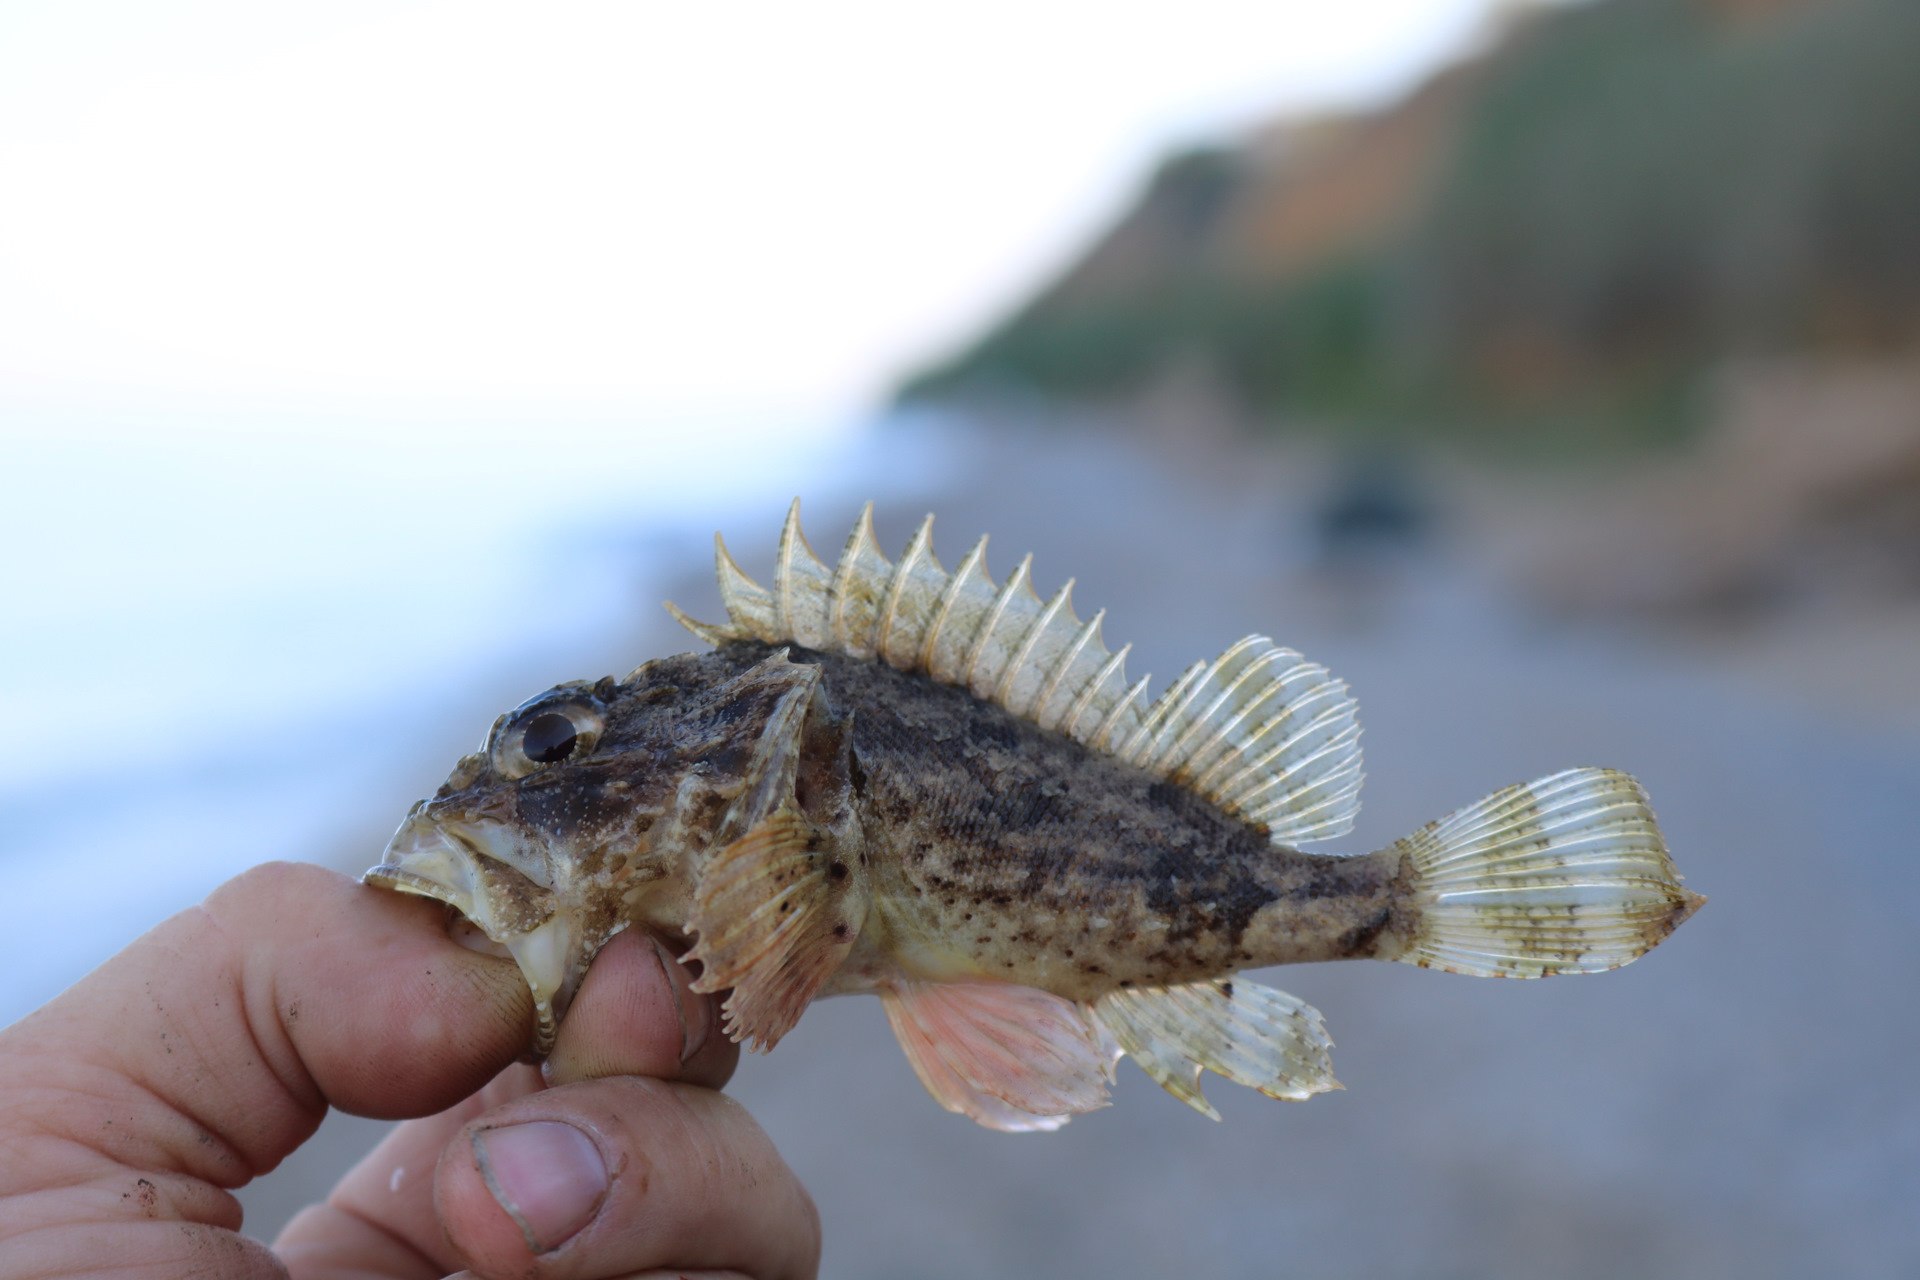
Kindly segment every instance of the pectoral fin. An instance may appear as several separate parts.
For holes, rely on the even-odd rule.
[[[1074,1114],[1104,1107],[1117,1049],[1077,1004],[1033,988],[997,982],[929,983],[904,981],[881,991],[883,1006],[906,1055],[923,1084],[944,1109],[966,1115],[986,1127],[1007,1131],[1050,1130],[1061,1126]]]
[[[695,892],[690,924],[699,939],[687,956],[704,967],[691,989],[704,993],[733,989],[723,1007],[727,1034],[761,1052],[771,1048],[794,1024],[852,949],[864,910],[856,869],[837,857],[808,818],[784,808],[715,855],[703,871]]]

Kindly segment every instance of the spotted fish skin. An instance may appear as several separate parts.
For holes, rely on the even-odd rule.
[[[1036,986],[1079,1001],[1092,1001],[1118,987],[1176,985],[1272,964],[1361,956],[1393,937],[1399,855],[1334,857],[1272,846],[1264,832],[1220,812],[1189,790],[1019,719],[958,689],[857,659],[793,649],[792,661],[821,663],[833,708],[850,718],[865,855],[872,863],[874,909],[892,962],[928,979],[989,977]],[[734,643],[715,657],[749,663],[767,653],[762,646]]]
[[[520,963],[536,998],[535,1052],[545,1052],[588,963],[614,933],[637,924],[682,945],[698,991],[723,992],[726,1032],[763,1050],[782,1038],[817,997],[877,994],[913,1068],[940,1105],[999,1130],[1049,1129],[1105,1104],[1116,1058],[1127,1055],[1168,1091],[1207,1115],[1203,1071],[1293,1101],[1336,1087],[1323,1019],[1295,998],[1236,977],[1249,967],[1370,957],[1472,974],[1526,977],[1617,968],[1659,943],[1704,900],[1682,888],[1639,784],[1612,769],[1573,769],[1498,791],[1375,853],[1337,857],[1296,847],[1350,830],[1361,781],[1357,715],[1344,685],[1301,656],[1254,635],[1188,670],[1150,703],[1099,639],[1100,615],[1081,623],[1062,590],[1044,601],[1031,591],[1026,562],[1001,584],[985,571],[984,540],[949,574],[933,556],[930,516],[897,562],[878,551],[868,509],[832,569],[806,548],[795,505],[783,534],[771,587],[755,584],[718,548],[725,625],[679,618],[716,648],[649,661],[624,678],[557,685],[502,717],[435,795],[412,810],[367,882],[442,900]]]

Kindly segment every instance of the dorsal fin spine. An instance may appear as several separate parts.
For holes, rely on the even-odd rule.
[[[777,630],[788,635],[795,635],[795,624],[792,600],[794,585],[792,566],[796,540],[802,536],[799,532],[799,502],[796,498],[791,506],[778,543],[774,576],[775,623]]]
[[[1023,672],[1037,643],[1068,603],[1074,581],[1070,578],[1032,620],[1001,674],[993,699],[1017,715],[1028,716],[1035,709],[1037,703],[1019,707],[1013,705],[1012,698],[1018,678]]]
[[[1010,604],[1023,588],[1030,590],[1028,579],[1032,557],[1028,554],[999,589],[974,635],[969,647],[959,682],[980,697],[991,700],[993,672],[980,673],[979,660],[987,653],[995,631]]]
[[[1102,723],[1088,744],[1102,750],[1125,758],[1124,753],[1111,743],[1111,736],[1119,722],[1129,711],[1137,711],[1137,701],[1148,686],[1151,676],[1145,674],[1125,692]]]
[[[790,638],[807,647],[817,648],[827,643],[830,633],[825,625],[824,596],[818,601],[808,600],[811,610],[798,607],[796,587],[799,578],[817,579],[823,587],[830,581],[826,568],[811,548],[800,526],[799,503],[796,498],[790,509],[782,534],[777,559],[775,592],[776,624],[782,638]],[[812,611],[817,617],[804,616]]]
[[[869,502],[864,508],[849,537],[830,581],[827,594],[829,633],[833,644],[841,650],[862,657],[873,657],[871,626],[863,628],[848,617],[848,606],[852,602],[861,564],[869,551],[884,564],[885,558],[879,552],[873,535],[872,518],[873,503]]]
[[[666,601],[665,607],[672,618],[700,638],[716,646],[741,638],[732,629],[705,623],[691,617],[671,601]],[[623,678],[621,683],[629,683],[640,668],[636,668],[634,672]]]
[[[923,557],[938,566],[932,556],[931,541],[934,518],[930,513],[923,521],[895,566],[888,582],[877,623],[873,646],[876,653],[895,667],[911,664],[911,658],[905,663],[895,662],[889,650],[897,612],[901,605],[905,585]]]
[[[943,682],[954,683],[951,673],[942,670],[940,663],[944,651],[940,641],[955,604],[960,597],[969,578],[983,567],[988,539],[983,535],[961,560],[940,597],[923,643],[918,666]]]
[[[1044,717],[1045,709],[1054,696],[1062,680],[1088,644],[1097,636],[1105,611],[1101,608],[1083,625],[1073,640],[1062,649],[1034,701],[1033,711],[1042,727],[1051,729],[1063,727],[1067,716],[1056,717],[1050,722]],[[1071,588],[1073,580],[1068,580],[1067,589]]]
[[[752,580],[735,561],[720,534],[715,534],[716,574],[721,595],[736,633],[770,640],[774,638],[775,615],[773,594]]]
[[[1111,654],[1078,694],[1061,723],[1061,728],[1084,745],[1093,746],[1106,726],[1103,721],[1093,732],[1082,734],[1077,728],[1080,718],[1094,702],[1101,688],[1117,673],[1124,684],[1124,663],[1132,647],[1130,642]],[[1121,708],[1117,706],[1115,710],[1116,715]]]
[[[1191,700],[1209,665],[1203,661],[1189,666],[1149,709],[1146,718],[1121,749],[1122,756],[1141,767],[1151,769],[1159,750],[1159,737]]]

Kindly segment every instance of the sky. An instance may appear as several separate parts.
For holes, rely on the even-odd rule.
[[[254,0],[8,0],[0,25],[0,431],[75,431],[106,410],[271,417],[295,407],[340,419],[457,421],[476,412],[728,421],[781,413],[817,420],[862,413],[913,365],[961,343],[1064,262],[1121,206],[1165,148],[1230,134],[1270,115],[1387,99],[1484,34],[1497,0],[1183,0],[1178,4],[1049,3],[577,4],[544,7],[458,2],[261,4]]]

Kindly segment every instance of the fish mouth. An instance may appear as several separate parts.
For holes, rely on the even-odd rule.
[[[493,822],[443,822],[417,808],[395,834],[378,864],[361,877],[365,884],[442,901],[516,961],[532,992],[537,1016],[532,1048],[536,1057],[551,1052],[558,1026],[585,970],[584,940],[571,913],[560,910],[554,893],[516,868],[520,859],[507,856],[517,847],[512,831]]]

